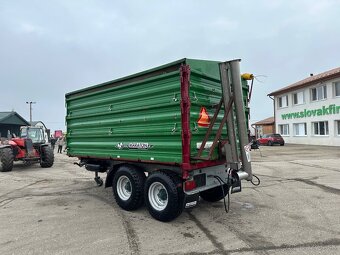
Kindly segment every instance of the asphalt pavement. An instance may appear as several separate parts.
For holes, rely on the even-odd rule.
[[[26,167],[17,162],[12,172],[0,173],[0,254],[154,254],[173,255],[190,254],[194,255],[205,254],[324,254],[331,255],[340,254],[340,151],[337,147],[290,145],[284,146],[261,146],[259,150],[251,151],[253,171],[261,180],[260,186],[254,186],[248,182],[243,182],[242,192],[230,195],[230,212],[225,214],[223,202],[211,203],[202,201],[193,209],[188,210],[175,220],[169,223],[158,222],[149,215],[145,207],[133,212],[122,211],[114,201],[111,188],[97,187],[93,179],[93,174],[73,164],[77,159],[68,157],[64,154],[55,154],[55,165],[51,168],[41,168],[38,164]],[[104,179],[106,174],[100,174]]]

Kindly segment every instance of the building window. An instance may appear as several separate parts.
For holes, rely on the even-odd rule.
[[[340,120],[335,121],[336,123],[336,125],[337,135],[340,136]]]
[[[327,86],[325,85],[323,86],[322,86],[314,88],[311,89],[311,100],[313,101],[317,101],[322,100],[327,98]]]
[[[278,125],[279,127],[279,131],[281,135],[283,135],[288,136],[289,134],[289,124],[281,124],[283,125]]]
[[[329,135],[328,122],[329,121],[322,121],[320,122],[313,122],[313,134],[316,135]]]
[[[335,82],[334,85],[334,89],[335,97],[340,97],[340,82]]]
[[[306,136],[307,134],[307,132],[306,123],[294,123],[293,125],[294,135],[297,136]]]
[[[293,104],[296,105],[303,104],[304,102],[304,94],[302,90],[301,92],[295,93],[293,95]]]
[[[278,102],[279,108],[287,107],[288,105],[288,96],[286,95],[287,96],[280,97],[278,98]]]

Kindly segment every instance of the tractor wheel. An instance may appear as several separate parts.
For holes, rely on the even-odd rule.
[[[184,194],[182,189],[181,180],[178,176],[159,171],[160,172],[155,172],[148,176],[145,184],[144,195],[144,199],[149,212],[153,218],[164,222],[168,222],[174,219],[179,216],[182,212],[184,208]]]
[[[132,166],[124,165],[117,170],[114,176],[113,181],[113,185],[112,185],[114,197],[118,205],[123,209],[128,211],[135,210],[140,207],[143,203],[143,191],[145,180],[145,176],[143,171]]]
[[[13,167],[14,156],[11,148],[2,148],[4,149],[0,149],[0,171],[3,172],[11,171]]]
[[[206,201],[211,202],[216,202],[222,199],[226,196],[228,195],[228,187],[227,185],[223,185],[223,190],[222,192],[222,187],[220,186],[204,191],[200,193],[201,198]]]
[[[40,158],[41,156],[40,162],[40,166],[43,168],[47,168],[52,167],[52,166],[54,162],[54,154],[52,150],[49,146],[45,146],[41,148],[41,153]]]

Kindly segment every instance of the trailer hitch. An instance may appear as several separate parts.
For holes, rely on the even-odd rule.
[[[246,172],[242,171],[231,170],[229,173],[231,182],[231,193],[234,193],[241,192],[241,181],[242,179],[246,179],[248,176],[248,174]]]

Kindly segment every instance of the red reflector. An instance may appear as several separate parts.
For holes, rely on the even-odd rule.
[[[185,186],[184,187],[186,191],[188,191],[192,190],[196,188],[196,184],[194,180],[189,180],[185,182]]]

